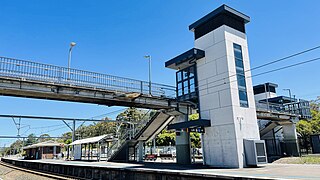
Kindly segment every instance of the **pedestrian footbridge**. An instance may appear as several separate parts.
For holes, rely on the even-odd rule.
[[[175,87],[167,85],[154,83],[109,75],[81,70],[68,68],[34,62],[3,57],[0,57],[0,95],[9,96],[33,98],[44,99],[90,103],[111,106],[120,106],[135,107],[153,109],[169,109],[176,106],[175,97]]]

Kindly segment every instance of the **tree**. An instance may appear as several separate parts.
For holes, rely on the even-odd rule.
[[[9,150],[11,153],[9,154],[17,154],[21,152],[23,144],[23,141],[22,141],[18,139],[19,140],[17,140],[13,143],[10,145]]]
[[[310,105],[311,109],[311,114],[312,118],[309,120],[301,120],[296,124],[297,131],[300,135],[302,139],[301,144],[302,145],[307,149],[309,148],[310,140],[310,135],[316,134],[320,134],[320,108],[319,110],[320,104],[320,99],[318,96],[318,99],[311,101]]]
[[[61,135],[63,136],[57,141],[60,142],[67,144],[70,144],[72,141],[72,132],[67,132]]]
[[[175,145],[175,142],[176,136],[174,131],[162,130],[162,131],[156,138],[156,145],[159,146],[166,146]]]
[[[29,134],[26,143],[25,141],[25,145],[31,145],[37,143],[36,135],[32,133],[33,134]]]
[[[305,120],[300,120],[297,124],[296,126],[297,130],[297,132],[301,135],[302,139],[303,137],[304,139],[309,137],[313,132],[312,126],[310,122],[311,121]]]
[[[105,122],[96,122],[87,126],[83,125],[81,126],[76,129],[76,135],[80,136],[80,138],[86,138],[103,135],[106,134],[115,134],[120,136],[122,132],[123,133],[128,131],[128,128],[132,128],[134,127],[125,123]],[[117,121],[127,121],[135,123],[139,123],[144,116],[144,112],[135,108],[128,108],[123,112],[119,114],[116,118]],[[110,118],[106,117],[101,120],[110,120],[108,119]]]
[[[40,137],[38,138],[38,142],[43,142],[47,141],[52,140],[52,137],[51,139],[49,134],[44,134],[40,135]]]

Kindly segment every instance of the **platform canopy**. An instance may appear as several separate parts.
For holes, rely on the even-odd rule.
[[[197,119],[199,120],[194,120],[183,122],[172,124],[169,125],[167,129],[169,130],[174,129],[181,129],[192,128],[203,127],[207,127],[211,126],[211,121],[206,119]]]
[[[107,134],[103,135],[89,138],[81,139],[82,140],[77,140],[71,143],[70,145],[74,145],[87,144],[97,143],[103,141],[113,141],[115,140],[112,134]]]
[[[37,148],[42,147],[49,147],[60,146],[64,146],[64,143],[60,143],[53,141],[45,141],[47,142],[43,142],[31,145],[24,147],[23,148],[24,150],[29,149]]]
[[[201,58],[205,57],[205,51],[195,48],[193,48],[181,54],[176,57],[169,60],[165,63],[165,67],[177,70],[182,69],[183,69],[192,65],[193,63],[194,65],[195,60],[201,59]]]

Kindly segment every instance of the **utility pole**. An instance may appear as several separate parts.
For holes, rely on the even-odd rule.
[[[15,118],[12,117],[12,119],[17,129],[17,136],[20,137],[21,121],[21,118],[18,118],[18,122],[16,122]]]

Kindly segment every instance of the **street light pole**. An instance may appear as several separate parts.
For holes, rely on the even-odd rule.
[[[68,62],[68,80],[70,80],[70,71],[71,61],[72,51],[73,47],[77,44],[75,42],[71,42],[70,45],[69,51]]]
[[[147,56],[143,56],[148,59],[149,63],[149,95],[151,95],[151,55],[145,55]]]

